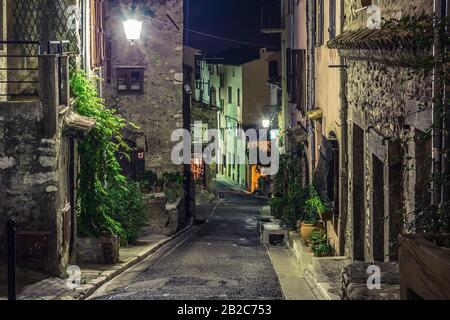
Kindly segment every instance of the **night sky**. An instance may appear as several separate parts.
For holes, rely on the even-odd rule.
[[[279,35],[265,35],[260,33],[260,8],[263,0],[185,0],[185,28],[220,37],[267,46],[279,47]],[[191,32],[186,32],[185,40],[188,45],[206,52],[211,52],[241,45],[237,42],[227,41]]]

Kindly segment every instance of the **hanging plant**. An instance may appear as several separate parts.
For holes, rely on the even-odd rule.
[[[126,125],[125,121],[113,110],[106,108],[103,100],[98,95],[94,79],[89,79],[85,72],[77,70],[71,74],[71,87],[72,95],[75,99],[75,108],[78,113],[96,120],[96,125],[91,131],[78,145],[78,150],[80,154],[80,170],[78,181],[79,210],[78,215],[78,231],[81,236],[95,237],[116,235],[125,241],[127,236],[123,226],[111,211],[111,206],[107,205],[111,203],[110,188],[127,191],[127,180],[122,174],[122,170],[115,154],[121,152],[129,159],[130,148],[125,142],[122,135],[122,130]]]

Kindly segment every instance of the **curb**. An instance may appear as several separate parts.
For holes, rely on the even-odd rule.
[[[122,265],[117,269],[112,272],[109,270],[103,272],[96,278],[92,280],[88,283],[81,286],[78,290],[82,293],[74,300],[84,300],[90,296],[100,287],[106,283],[119,275],[131,267],[142,261],[159,250],[163,246],[168,243],[177,238],[183,234],[190,229],[193,225],[193,219],[191,219],[190,224],[175,234],[166,239],[164,239],[151,246],[147,251]]]

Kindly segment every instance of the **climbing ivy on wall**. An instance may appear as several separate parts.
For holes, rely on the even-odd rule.
[[[79,205],[78,228],[80,236],[95,237],[117,235],[125,242],[128,237],[123,222],[114,210],[114,204],[112,200],[116,199],[118,190],[123,190],[123,194],[128,192],[128,181],[122,174],[122,170],[116,156],[119,151],[126,154],[131,150],[122,137],[122,129],[126,126],[126,122],[114,110],[106,108],[103,100],[98,95],[95,80],[88,77],[83,71],[77,70],[71,74],[71,86],[72,96],[76,99],[75,108],[78,113],[96,120],[96,125],[83,140],[79,142],[78,149],[80,156],[80,169],[78,186]],[[141,207],[136,211],[142,211]]]

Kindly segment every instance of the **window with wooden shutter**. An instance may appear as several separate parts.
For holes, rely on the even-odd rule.
[[[286,72],[287,80],[286,78],[287,88],[287,92],[290,97],[292,90],[292,53],[290,48],[287,48],[286,51]]]
[[[144,67],[119,67],[116,72],[117,78],[117,89],[118,93],[123,94],[144,94]]]
[[[107,83],[111,83],[112,79],[112,43],[111,38],[108,38],[106,41],[106,81]]]
[[[104,0],[91,0],[90,4],[91,4],[91,67],[97,67],[101,66],[104,62],[105,58],[105,36],[104,23],[105,11]]]
[[[294,67],[293,92],[292,98],[294,103],[296,103],[297,109],[303,112],[306,112],[306,55],[306,51],[301,49],[297,49],[293,51],[293,57],[292,59]]]
[[[322,46],[324,43],[324,0],[317,0],[316,3],[316,46]]]
[[[336,34],[336,0],[329,0],[329,29],[328,27],[329,35],[329,39],[331,40],[335,38]]]

